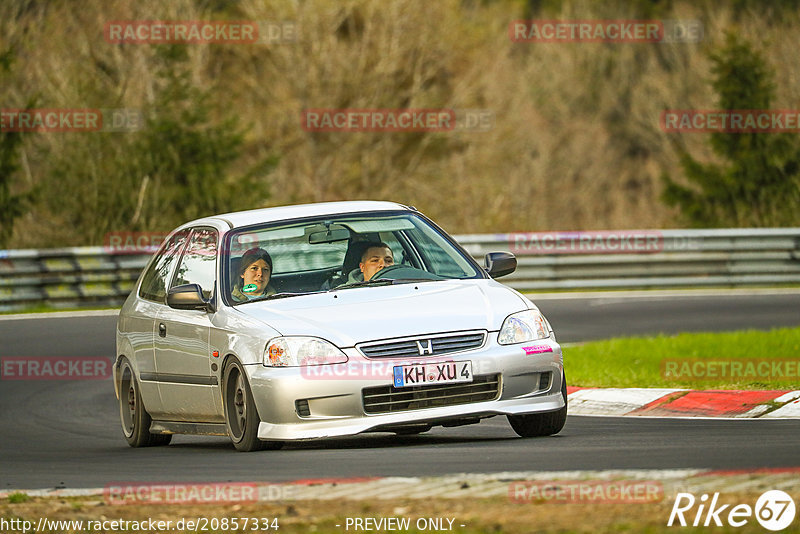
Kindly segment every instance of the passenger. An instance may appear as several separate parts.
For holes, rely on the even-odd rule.
[[[364,248],[358,268],[353,270],[349,273],[347,283],[350,284],[359,282],[368,281],[379,271],[385,267],[394,265],[393,253],[390,247],[386,243],[375,241],[364,244]]]
[[[269,284],[271,276],[273,265],[271,257],[266,251],[260,248],[253,248],[246,251],[240,259],[239,268],[239,277],[231,293],[232,296],[236,301],[241,302],[256,298],[275,294],[275,289]]]

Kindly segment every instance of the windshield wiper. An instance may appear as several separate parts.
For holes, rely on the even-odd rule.
[[[291,297],[319,293],[322,291],[315,291],[311,292],[282,292],[256,298],[243,302],[241,303],[247,303],[263,301],[274,299],[286,298]]]
[[[368,281],[362,281],[344,285],[331,289],[335,290],[359,287],[372,286],[399,285],[402,284],[410,283],[429,282],[437,280],[421,278],[417,279],[372,279]]]
[[[350,288],[361,287],[373,285],[377,286],[384,285],[391,285],[396,281],[392,279],[372,279],[367,281],[361,281],[342,285],[332,289],[336,290]]]

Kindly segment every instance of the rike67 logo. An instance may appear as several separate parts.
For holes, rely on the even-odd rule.
[[[791,496],[781,490],[770,490],[760,495],[753,508],[747,504],[719,504],[719,493],[714,493],[709,503],[709,494],[703,494],[698,500],[692,493],[678,493],[666,526],[686,526],[690,524],[695,527],[724,526],[740,527],[746,525],[754,517],[759,524],[764,528],[771,531],[780,531],[791,525],[795,517],[796,511],[795,504]]]

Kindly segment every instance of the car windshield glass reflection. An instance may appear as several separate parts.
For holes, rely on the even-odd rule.
[[[450,279],[481,278],[483,273],[473,260],[465,255],[424,218],[412,213],[390,213],[368,216],[334,216],[309,220],[300,223],[246,228],[229,236],[228,284],[227,293],[234,304],[266,300],[357,287]]]

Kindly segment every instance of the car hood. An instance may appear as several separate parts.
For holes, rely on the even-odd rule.
[[[503,321],[509,314],[528,308],[530,303],[514,291],[492,280],[453,280],[384,286],[353,288],[241,305],[236,309],[262,322],[286,336],[299,335],[322,337],[342,348],[351,347],[359,343],[374,340],[454,331],[483,329],[491,331],[499,330]]]

